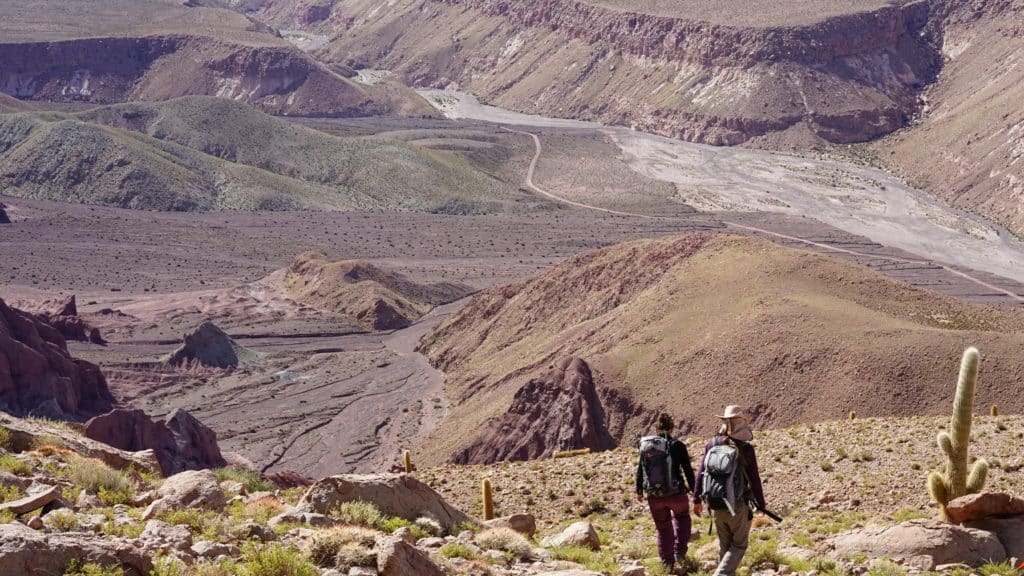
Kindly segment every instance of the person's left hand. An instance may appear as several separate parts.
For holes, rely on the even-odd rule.
[[[642,493],[638,493],[636,496],[636,499],[638,503],[642,503],[644,499],[643,495]]]

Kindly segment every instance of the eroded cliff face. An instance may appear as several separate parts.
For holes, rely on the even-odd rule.
[[[867,140],[897,129],[919,110],[918,90],[934,77],[940,62],[938,53],[925,34],[930,4],[918,2],[836,17],[811,25],[744,28],[686,19],[614,10],[573,0],[557,0],[541,4],[524,0],[353,0],[306,2],[268,1],[257,15],[282,28],[299,27],[337,35],[317,57],[333,64],[391,69],[413,85],[457,88],[470,91],[495,104],[520,111],[602,121],[698,142],[732,145],[771,133],[790,132],[838,143]]]
[[[986,216],[1003,224],[1019,236],[1024,235],[1024,108],[1021,104],[1024,99],[1024,3],[1011,0],[958,0],[937,5],[932,26],[939,37],[945,62],[937,82],[926,89],[927,110],[918,125],[893,135],[874,146],[882,161],[915,185],[954,205]]]
[[[26,100],[68,102],[113,103],[134,100],[159,101],[187,95],[216,95],[250,103],[268,113],[287,115],[346,116],[397,113],[408,109],[408,102],[416,97],[406,92],[362,86],[335,74],[296,49],[286,46],[252,46],[219,41],[208,37],[166,36],[95,38],[49,42],[0,44],[0,92]],[[423,102],[423,114],[429,112]]]

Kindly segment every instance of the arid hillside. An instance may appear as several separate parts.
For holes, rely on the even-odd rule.
[[[468,286],[452,283],[419,284],[398,273],[382,269],[366,261],[351,260],[331,262],[319,253],[306,253],[296,258],[286,271],[284,281],[287,293],[298,302],[320,309],[346,315],[368,330],[388,330],[407,327],[436,306],[452,302],[473,292]]]
[[[944,65],[937,82],[924,92],[929,107],[919,123],[880,142],[876,147],[882,162],[908,178],[912,183],[956,206],[985,215],[1003,224],[1019,236],[1024,234],[1024,109],[1021,105],[1024,95],[1024,4],[1007,0],[973,0],[960,2],[950,2],[935,25],[941,27]]]
[[[591,368],[607,433],[619,442],[646,427],[658,411],[668,409],[682,419],[682,431],[708,432],[715,423],[714,412],[730,402],[750,407],[763,427],[777,427],[843,417],[852,409],[864,416],[904,416],[942,413],[955,378],[960,351],[974,344],[985,354],[979,403],[998,403],[1013,411],[1022,410],[1020,391],[1024,367],[1017,352],[1024,341],[1024,319],[1019,310],[968,304],[898,282],[854,264],[757,239],[698,234],[634,242],[580,255],[525,283],[491,289],[479,294],[421,341],[421,348],[447,376],[446,391],[453,409],[425,449],[431,459],[442,460],[473,444],[491,420],[504,414],[523,385],[569,355],[584,359]],[[510,430],[529,424],[505,422]]]
[[[337,137],[272,117],[238,101],[208,97],[188,97],[161,103],[135,103],[102,107],[77,114],[43,112],[0,115],[0,183],[6,195],[153,210],[268,210],[299,209],[328,210],[383,209],[405,211],[492,212],[511,208],[523,195],[514,186],[494,177],[460,154],[381,139]]]
[[[359,116],[384,114],[433,115],[432,109],[413,92],[395,82],[377,86],[363,86],[311,59],[266,26],[229,9],[197,3],[165,0],[103,0],[98,2],[45,0],[29,3],[0,0],[0,60],[6,63],[0,71],[0,91],[21,99],[55,102],[113,103],[134,100],[158,101],[186,95],[217,95],[245,101],[271,113],[292,115]]]
[[[751,16],[734,20],[707,2],[654,3],[649,9],[569,0],[541,5],[524,0],[496,4],[477,0],[402,0],[386,6],[375,0],[345,0],[330,3],[272,2],[254,16],[281,28],[302,28],[334,37],[316,56],[327,62],[357,68],[384,68],[396,71],[405,82],[418,86],[459,87],[501,107],[553,116],[598,120],[698,142],[734,145],[762,135],[786,132],[793,142],[819,141],[846,142],[866,140],[898,129],[919,107],[917,90],[931,80],[940,62],[937,51],[922,35],[930,7],[924,2],[885,4],[879,2],[833,3],[809,2],[801,9],[776,11],[770,1],[742,10],[749,15],[770,15],[755,25]]]

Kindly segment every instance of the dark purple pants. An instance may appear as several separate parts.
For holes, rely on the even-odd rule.
[[[649,498],[648,502],[658,536],[658,548],[660,559],[669,566],[677,560],[682,562],[685,558],[691,533],[691,521],[689,513],[689,503],[686,492],[680,494],[663,498]]]

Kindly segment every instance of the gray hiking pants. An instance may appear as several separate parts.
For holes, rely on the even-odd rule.
[[[712,511],[719,542],[719,565],[712,576],[735,576],[736,571],[740,564],[748,546],[748,539],[752,521],[750,509],[746,503],[738,503],[735,516],[731,515],[728,510],[716,510]]]

